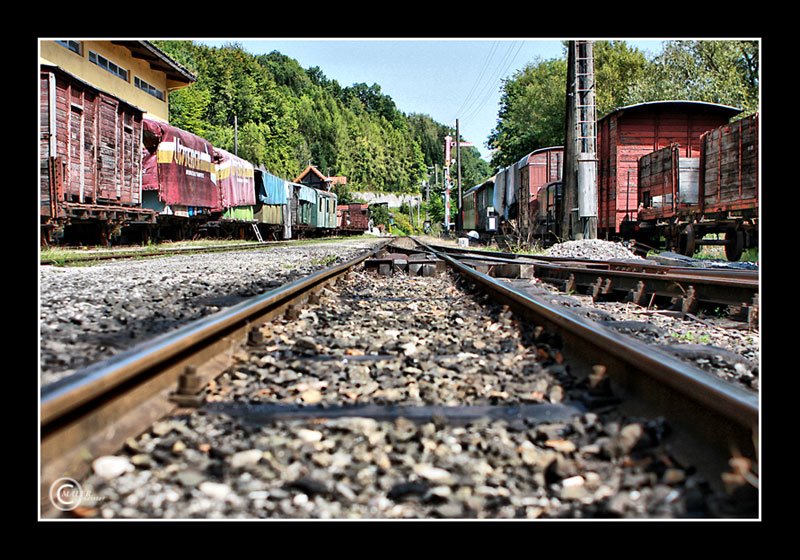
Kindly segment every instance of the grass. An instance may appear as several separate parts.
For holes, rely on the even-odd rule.
[[[672,338],[680,342],[683,342],[695,344],[710,344],[711,340],[709,336],[704,334],[699,336],[694,333],[690,332],[678,333],[673,332],[670,333]]]
[[[92,258],[92,254],[99,255],[112,254],[120,256],[135,256],[146,253],[162,253],[167,256],[170,250],[179,249],[195,249],[199,251],[214,246],[229,246],[233,248],[240,246],[251,246],[259,244],[254,241],[207,239],[172,242],[149,243],[138,246],[131,246],[112,249],[98,246],[90,248],[71,248],[57,247],[41,248],[40,253],[40,262],[44,261],[56,266],[89,266],[101,260]],[[338,242],[343,240],[374,239],[374,236],[366,235],[356,236],[295,240],[286,241],[288,246],[325,244]]]

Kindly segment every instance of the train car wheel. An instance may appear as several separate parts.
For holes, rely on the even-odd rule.
[[[688,224],[680,235],[678,244],[679,248],[679,253],[691,257],[694,255],[696,247],[696,236],[694,228],[692,224]]]
[[[744,244],[744,232],[740,229],[728,229],[725,234],[725,250],[726,258],[730,261],[738,261],[742,256]]]

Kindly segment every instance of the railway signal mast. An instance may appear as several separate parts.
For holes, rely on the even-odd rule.
[[[564,210],[561,232],[573,239],[595,239],[597,235],[597,152],[595,86],[592,41],[570,41],[568,57],[566,135],[563,179],[564,199]]]
[[[444,221],[445,231],[449,233],[450,227],[450,210],[451,206],[450,199],[451,182],[450,177],[451,153],[452,141],[452,137],[448,135],[444,137],[445,145],[444,185],[445,186],[444,197],[444,204],[445,208],[444,215]]]

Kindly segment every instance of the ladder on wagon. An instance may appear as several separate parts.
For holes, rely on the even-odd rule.
[[[264,243],[264,240],[262,236],[258,227],[257,223],[253,223],[252,226],[256,236],[259,242]]]

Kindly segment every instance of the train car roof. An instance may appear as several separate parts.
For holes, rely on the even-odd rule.
[[[732,117],[742,112],[743,109],[731,106],[708,102],[687,100],[663,100],[659,101],[653,101],[634,104],[613,109],[597,121],[603,120],[614,114],[625,111],[637,110],[641,110],[652,107],[673,105],[678,106],[682,105],[689,106],[701,107],[723,113],[727,113]]]
[[[467,190],[464,194],[472,192],[477,191],[486,186],[490,183],[493,183],[495,179],[496,175],[493,175],[493,176],[487,179],[483,182],[474,186]]]
[[[537,149],[526,155],[522,158],[516,163],[516,168],[519,169],[527,165],[530,157],[536,154],[556,150],[564,150],[564,146],[552,146],[548,147],[542,148]]]

